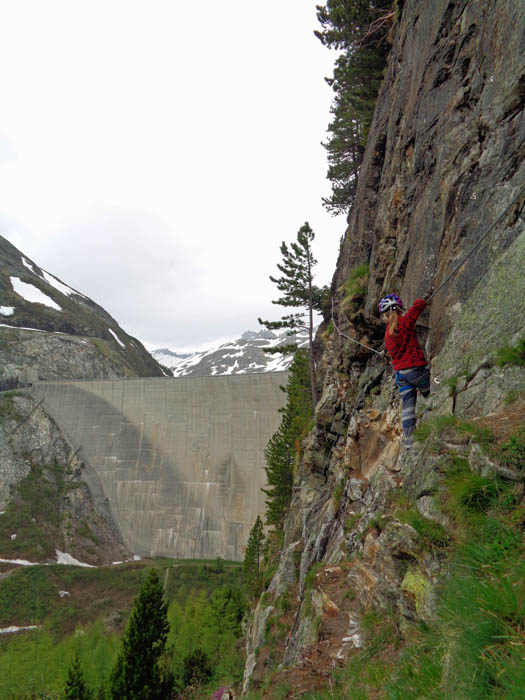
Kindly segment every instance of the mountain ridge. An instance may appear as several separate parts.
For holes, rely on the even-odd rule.
[[[292,354],[272,353],[263,351],[296,342],[299,347],[306,347],[308,343],[308,335],[306,331],[292,335],[287,335],[287,331],[276,333],[265,329],[258,331],[247,330],[243,332],[239,338],[221,343],[206,350],[189,353],[180,353],[166,349],[153,350],[151,354],[162,366],[170,369],[174,377],[187,376],[215,376],[227,374],[237,374],[284,371],[290,366],[292,359]]]
[[[87,296],[71,287],[49,272],[40,267],[6,239],[0,235],[0,382],[30,376],[34,379],[87,379],[129,377],[164,376],[164,372],[139,340],[126,333],[106,310]]]

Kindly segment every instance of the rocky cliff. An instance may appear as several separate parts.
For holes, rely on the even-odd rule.
[[[0,387],[17,379],[85,379],[154,376],[163,376],[164,372],[138,340],[129,336],[105,310],[86,296],[68,286],[27,258],[4,238],[0,236]]]
[[[458,538],[455,520],[445,502],[452,466],[509,488],[518,504],[523,497],[522,452],[513,460],[500,458],[523,417],[525,377],[523,349],[515,363],[501,361],[501,347],[524,346],[525,255],[524,202],[525,9],[519,0],[491,0],[487,2],[406,0],[398,2],[389,62],[378,100],[352,209],[333,282],[333,318],[321,334],[326,348],[319,362],[322,385],[313,428],[299,454],[292,501],[280,548],[268,572],[275,571],[255,610],[248,636],[244,689],[260,686],[271,673],[290,698],[328,687],[333,670],[345,665],[364,647],[373,656],[374,636],[370,632],[370,612],[391,620],[398,646],[414,639],[415,623],[435,620],[438,592],[452,561],[447,544]],[[356,340],[381,352],[384,330],[375,311],[383,294],[397,292],[408,303],[438,287],[463,259],[457,274],[436,294],[423,320],[420,338],[432,365],[432,409],[421,421],[420,441],[407,453],[400,438],[400,404],[391,368],[385,358],[357,344]],[[454,664],[449,660],[440,697],[474,697],[453,688]],[[483,450],[484,429],[492,431],[492,449]],[[360,270],[362,291],[347,283]],[[466,257],[492,225],[496,224],[473,255]],[[392,646],[385,666],[398,654]]]
[[[96,476],[64,437],[55,423],[42,408],[39,402],[28,395],[14,392],[1,392],[0,400],[0,558],[14,562],[21,559],[36,562],[57,561],[57,551],[67,553],[82,562],[90,564],[106,564],[126,558],[130,554],[122,543],[120,534],[112,518],[100,484]]]

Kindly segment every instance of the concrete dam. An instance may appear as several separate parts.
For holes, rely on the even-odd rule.
[[[224,376],[114,380],[39,382],[33,386],[33,394],[54,419],[86,464],[84,475],[96,502],[108,509],[131,553],[147,556],[159,555],[172,557],[242,559],[250,530],[257,516],[265,513],[265,496],[260,489],[265,486],[264,448],[280,422],[279,411],[287,397],[280,387],[286,383],[287,372]]]

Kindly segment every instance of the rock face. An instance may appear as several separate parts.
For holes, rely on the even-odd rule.
[[[38,402],[28,395],[0,394],[0,558],[12,560],[21,559],[39,562],[56,561],[56,549],[67,553],[80,561],[91,564],[106,564],[126,558],[129,554],[111,517],[94,474],[90,476],[90,491],[85,481],[85,474],[89,467],[85,465]]]
[[[523,5],[517,0],[484,3],[460,2],[423,3],[413,0],[404,3],[383,87],[378,100],[357,193],[335,278],[336,286],[345,281],[351,269],[364,260],[370,260],[371,271],[366,308],[367,320],[374,318],[377,301],[387,291],[399,293],[408,303],[437,286],[521,191],[523,180],[523,110],[524,98],[523,36],[517,28],[523,26]],[[432,355],[437,355],[452,325],[455,305],[464,303],[492,263],[513,242],[522,229],[521,211],[523,200],[519,199],[484,243],[466,263],[463,269],[437,296],[430,313]]]
[[[38,379],[84,379],[144,376],[163,376],[164,372],[139,341],[126,334],[105,310],[83,294],[69,287],[27,258],[4,238],[0,236],[0,388],[4,388],[18,378],[21,383]]]
[[[504,411],[508,390],[525,387],[524,367],[496,367],[494,359],[496,349],[525,335],[525,317],[518,309],[524,300],[525,239],[523,216],[525,170],[523,141],[525,130],[524,5],[518,0],[467,2],[408,0],[399,3],[391,54],[375,113],[332,289],[337,330],[331,325],[323,333],[325,349],[318,362],[322,384],[314,428],[304,442],[285,531],[281,557],[268,592],[260,600],[248,638],[244,690],[264,677],[269,662],[263,648],[270,607],[277,604],[275,592],[291,591],[298,600],[282,650],[283,666],[295,667],[292,683],[300,696],[302,675],[319,662],[319,678],[366,640],[360,629],[362,611],[374,606],[395,611],[401,630],[412,621],[432,618],[436,586],[443,572],[441,559],[424,545],[413,526],[399,520],[392,505],[396,493],[411,500],[426,519],[444,527],[448,522],[436,499],[442,476],[444,451],[464,457],[477,472],[488,474],[497,470],[469,438],[450,435],[405,452],[401,442],[399,400],[389,362],[352,342],[351,337],[381,352],[384,329],[375,309],[385,293],[399,293],[407,304],[438,287],[463,259],[459,272],[434,296],[420,339],[431,361],[434,414],[451,414],[472,419]],[[343,287],[353,269],[365,262],[370,262],[367,298],[349,314]],[[472,256],[465,258],[491,225],[498,223]],[[523,474],[513,472],[504,477],[520,483]],[[312,584],[312,565],[323,562]]]

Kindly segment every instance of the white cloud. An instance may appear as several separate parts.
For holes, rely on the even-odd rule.
[[[314,36],[316,0],[256,3],[233,0],[226,6],[213,0],[199,2],[95,0],[86,4],[60,0],[21,0],[4,8],[0,60],[11,68],[0,76],[3,105],[0,128],[12,155],[0,169],[0,186],[3,196],[0,231],[36,263],[105,307],[129,332],[150,343],[200,344],[231,332],[233,336],[254,325],[257,316],[277,311],[270,303],[276,292],[267,275],[275,273],[281,240],[292,240],[306,219],[315,230],[320,283],[330,282],[345,221],[334,221],[323,210],[320,199],[328,194],[325,151],[319,144],[325,137],[331,94],[323,78],[330,74],[333,57]]]

